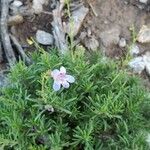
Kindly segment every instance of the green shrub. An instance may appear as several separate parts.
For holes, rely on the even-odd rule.
[[[65,56],[61,56],[55,52],[46,53],[42,50],[33,54],[33,64],[27,67],[21,60],[17,65],[12,68],[9,77],[11,85],[3,90],[3,94],[0,98],[0,148],[19,150],[101,150],[133,150],[147,150],[148,146],[145,141],[145,137],[150,129],[150,119],[148,114],[144,111],[146,107],[150,106],[150,102],[146,91],[137,77],[129,75],[125,70],[121,70],[116,64],[115,62],[105,59],[97,54],[92,54],[88,59],[81,49]],[[70,85],[69,89],[62,89],[56,93],[52,88],[53,80],[49,73],[54,69],[58,69],[63,65],[67,70],[67,72],[75,77],[76,82]]]

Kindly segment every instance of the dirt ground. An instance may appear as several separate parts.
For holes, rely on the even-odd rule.
[[[128,44],[130,43],[132,39],[131,34],[130,27],[134,27],[137,33],[138,33],[142,25],[150,25],[150,14],[148,9],[149,9],[150,4],[144,5],[140,3],[135,0],[93,0],[92,2],[91,0],[94,9],[98,16],[96,18],[93,14],[91,10],[90,13],[86,19],[86,21],[84,25],[84,28],[88,30],[89,28],[91,29],[91,33],[95,35],[99,42],[100,44],[101,42],[100,34],[104,31],[110,30],[110,29],[114,28],[114,27],[119,29],[120,31],[120,38],[122,37],[126,39]],[[122,51],[117,45],[107,48],[107,54],[112,57],[122,54]],[[149,50],[150,45],[141,45],[138,43],[140,48],[142,52],[145,51]]]
[[[103,48],[101,42],[100,34],[104,31],[110,30],[111,29],[115,27],[119,29],[120,31],[120,38],[122,37],[126,39],[128,44],[131,42],[131,31],[129,30],[133,25],[138,33],[142,25],[150,25],[149,4],[145,5],[140,3],[136,0],[90,0],[88,1],[92,4],[93,8],[97,15],[97,17],[94,15],[92,10],[86,0],[84,2],[86,6],[90,8],[90,11],[85,20],[81,31],[82,32],[90,33],[90,36],[85,37],[87,38],[93,36],[94,36],[97,41],[99,42],[100,48]],[[15,26],[15,30],[13,27],[11,32],[15,32],[16,36],[22,44],[22,45],[26,47],[27,46],[26,39],[32,37],[34,37],[36,32],[38,29],[46,31],[50,33],[52,32],[51,29],[52,15],[44,13],[39,14],[41,15],[34,15],[29,18],[26,18],[24,22],[22,24]],[[124,53],[124,49],[120,49],[117,45],[114,45],[110,47],[107,47],[107,52],[106,50],[107,55],[113,57],[117,57],[123,54]],[[142,52],[145,51],[149,50],[149,45],[143,45],[139,44],[140,47]],[[25,5],[31,3],[31,1],[27,0],[22,0],[22,1]],[[52,10],[51,9],[48,5],[43,10],[47,12]]]

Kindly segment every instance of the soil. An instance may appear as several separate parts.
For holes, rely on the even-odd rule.
[[[144,25],[150,24],[150,19],[149,10],[150,4],[144,5],[140,3],[136,0],[88,0],[91,4],[93,8],[98,16],[96,17],[93,13],[92,9],[91,9],[84,22],[81,32],[88,32],[90,31],[93,36],[97,39],[100,44],[100,49],[101,47],[101,41],[100,36],[101,32],[106,31],[110,29],[115,26],[121,29],[121,32],[120,37],[122,37],[126,39],[128,44],[132,41],[131,32],[129,29],[133,26],[134,26],[137,32],[137,34],[143,24]],[[27,38],[34,37],[37,30],[43,30],[48,32],[51,33],[51,23],[53,19],[51,14],[42,13],[38,15],[34,15],[29,18],[25,18],[25,20],[22,24],[15,26],[15,31],[13,28],[12,30],[23,46],[27,46],[27,41],[26,43]],[[116,45],[113,46],[108,48],[106,54],[111,57],[113,58],[115,57],[119,57],[123,55],[125,50],[120,48]],[[139,47],[140,47],[142,52],[145,51],[149,50],[149,44],[147,45],[140,45],[139,43]],[[49,6],[45,6],[43,11],[50,12],[51,12],[51,8]],[[26,5],[32,2],[28,0],[22,0],[22,2]],[[86,0],[83,2],[86,6],[90,8],[89,5]]]
[[[40,14],[37,15],[35,14],[30,15],[32,16],[24,17],[24,22],[22,24],[18,24],[18,25],[12,27],[12,32],[15,32],[12,34],[16,34],[15,35],[21,44],[22,46],[27,47],[28,47],[27,40],[28,39],[32,38],[30,37],[35,37],[36,31],[39,30],[43,30],[47,32],[51,33],[51,29],[52,29],[51,23],[53,19],[52,15],[49,13],[46,12],[51,12],[51,8],[49,7],[50,5],[46,6],[44,6],[44,12],[43,12]],[[22,1],[24,5],[25,4],[26,7],[27,5],[30,9],[31,3],[31,1],[27,0],[19,0]]]
[[[89,8],[90,10],[84,21],[81,29],[79,33],[76,38],[80,38],[80,34],[85,32],[85,40],[80,40],[83,45],[87,38],[89,38],[93,37],[98,41],[100,50],[105,51],[106,55],[112,58],[121,58],[126,53],[127,49],[128,48],[120,48],[117,43],[107,47],[103,47],[102,41],[100,36],[102,32],[107,31],[115,27],[119,29],[120,33],[119,38],[123,38],[127,40],[127,45],[130,45],[132,42],[131,30],[129,28],[134,27],[137,34],[142,26],[143,25],[150,25],[150,0],[148,2],[148,4],[143,4],[138,1],[140,0],[79,0],[84,2],[85,6]],[[26,50],[30,50],[33,48],[27,43],[27,39],[32,37],[34,38],[37,30],[43,30],[47,32],[52,33],[52,26],[51,24],[53,20],[53,17],[51,13],[52,9],[50,5],[51,4],[53,0],[49,0],[49,5],[45,6],[44,7],[44,12],[41,12],[43,13],[37,15],[33,14],[31,16],[25,17],[24,18],[24,22],[18,25],[16,25],[10,28],[10,30],[16,37],[19,41],[22,46]],[[150,44],[144,44],[136,43],[139,47],[142,53],[146,51],[150,51],[149,46],[150,48]],[[23,2],[24,6],[31,7],[32,3],[32,0],[19,0]],[[91,6],[89,4],[90,2]],[[75,0],[73,1],[76,2]]]
[[[110,29],[115,26],[116,26],[121,29],[121,33],[120,36],[126,39],[128,44],[131,43],[132,40],[130,28],[134,26],[137,33],[138,33],[143,24],[144,25],[149,25],[150,23],[150,17],[148,8],[150,7],[150,4],[144,5],[140,3],[135,0],[91,0],[93,7],[98,15],[96,18],[91,11],[86,20],[84,24],[84,28],[87,30],[91,29],[91,33],[95,35],[101,44],[100,37],[101,32],[106,31]],[[115,56],[117,57],[121,55],[119,54],[123,54],[124,49],[120,49],[117,45],[107,49],[107,55],[114,58]],[[143,50],[141,52],[149,50],[150,45],[149,44],[145,45],[140,45],[139,43],[139,47]]]

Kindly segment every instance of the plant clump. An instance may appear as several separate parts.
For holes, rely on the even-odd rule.
[[[91,54],[90,58],[86,57],[81,49],[75,51],[64,56],[60,55],[55,52],[44,52],[41,48],[40,51],[32,54],[33,64],[28,67],[21,61],[12,68],[9,77],[10,85],[2,90],[2,94],[0,98],[0,148],[6,149],[23,150],[102,150],[124,149],[129,150],[134,149],[145,150],[149,148],[145,138],[150,129],[150,119],[147,111],[150,105],[147,92],[142,86],[141,82],[137,77],[128,74],[126,70],[121,70],[114,62],[104,58],[98,54]],[[73,83],[68,87],[63,86],[55,89],[53,86],[54,80],[51,74],[54,69],[59,69],[62,65],[66,69],[68,74],[71,75]]]

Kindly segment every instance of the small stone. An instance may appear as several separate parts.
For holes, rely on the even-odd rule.
[[[117,45],[120,39],[119,37],[120,35],[120,29],[117,25],[117,27],[113,27],[112,29],[105,31],[100,34],[100,37],[102,42],[105,47],[109,47],[113,45]]]
[[[139,0],[139,2],[144,3],[142,4],[147,4],[148,0]]]
[[[33,0],[33,2],[31,3],[33,3],[32,7],[33,9],[35,14],[40,14],[43,10],[43,5],[47,5],[48,4],[48,0]]]
[[[139,54],[140,50],[138,46],[134,44],[131,48],[130,51],[130,55],[134,57],[135,56]]]
[[[81,32],[79,38],[82,40],[84,40],[87,35],[87,32]]]
[[[0,88],[2,88],[8,86],[8,80],[6,75],[2,73],[0,73]]]
[[[66,30],[69,35],[71,32],[73,36],[76,36],[79,32],[83,23],[83,22],[89,11],[89,9],[83,6],[79,7],[79,8],[74,10],[72,13],[71,19],[66,25]]]
[[[145,64],[146,71],[148,74],[149,76],[150,74],[150,52],[147,52],[143,57]]]
[[[137,37],[137,41],[141,43],[150,43],[150,28],[145,25],[143,25],[142,28],[141,28],[139,33]]]
[[[38,30],[36,33],[36,39],[38,43],[45,45],[52,45],[54,41],[53,36],[51,34],[41,30]]]
[[[119,47],[122,48],[126,47],[126,39],[125,38],[121,38],[119,42]]]
[[[129,62],[128,66],[129,65],[133,70],[133,72],[140,74],[145,68],[145,61],[144,63],[143,57],[137,57],[133,59]]]
[[[85,45],[89,50],[93,50],[94,51],[98,49],[99,45],[98,39],[97,41],[96,38],[93,37],[85,41]]]
[[[13,7],[17,7],[17,8],[22,6],[23,4],[21,1],[17,0],[16,0],[10,5]]]

